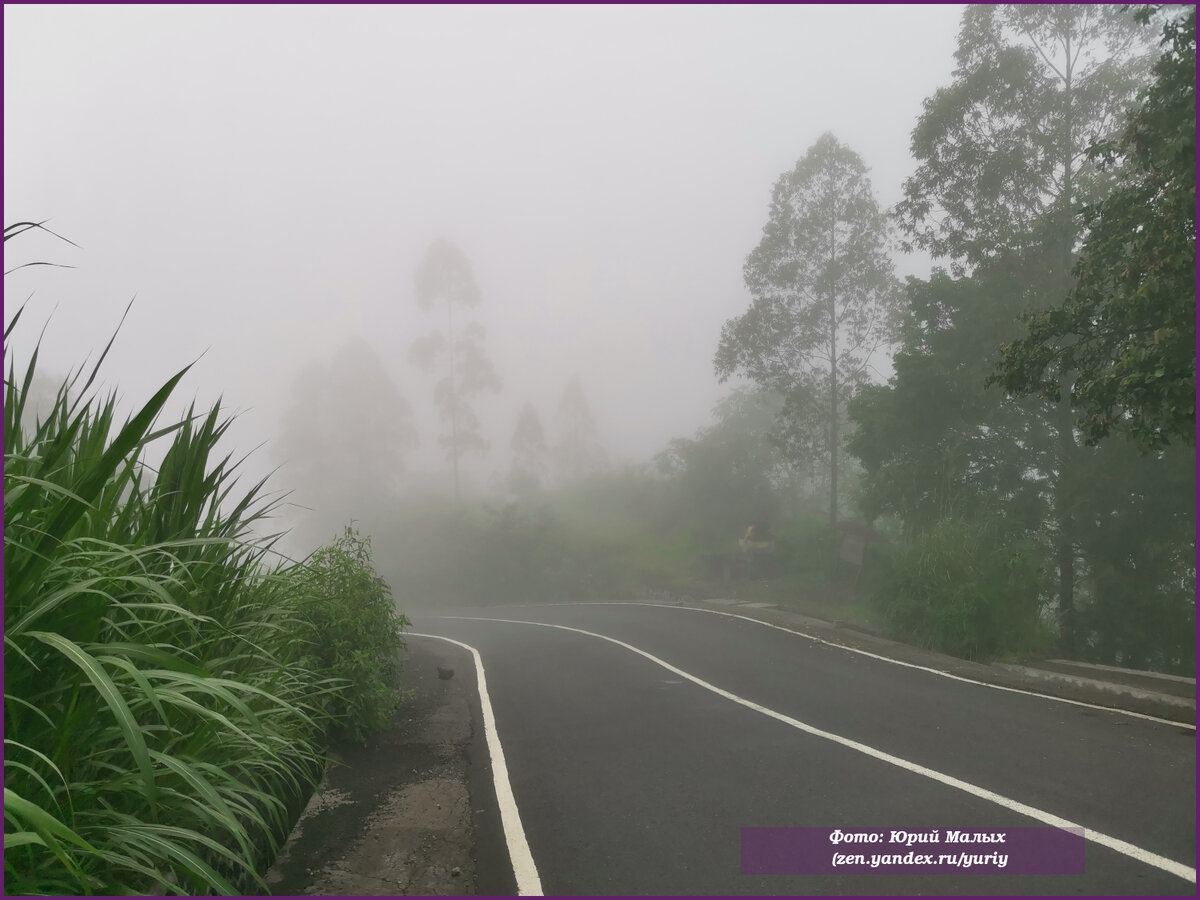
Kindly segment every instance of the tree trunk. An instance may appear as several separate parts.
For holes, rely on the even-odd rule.
[[[836,239],[837,207],[835,202],[830,231],[831,246],[830,257],[829,318],[830,364],[830,498],[829,521],[831,526],[837,525],[838,503],[838,413],[837,390],[837,326],[836,303],[836,268],[837,262]]]
[[[1058,519],[1058,533],[1055,550],[1059,572],[1058,597],[1061,628],[1060,637],[1062,648],[1069,655],[1075,655],[1080,647],[1074,600],[1076,531],[1071,505],[1071,485],[1074,475],[1077,453],[1071,404],[1073,380],[1070,372],[1059,372],[1059,400],[1056,411],[1058,479],[1055,488],[1055,507]],[[1062,304],[1074,283],[1071,273],[1076,232],[1073,213],[1073,157],[1075,148],[1073,139],[1071,45],[1069,31],[1064,39],[1066,66],[1064,72],[1064,111],[1062,149],[1063,178],[1060,199],[1060,221],[1058,238],[1060,242],[1059,269],[1055,296],[1051,297],[1051,304]]]
[[[458,436],[458,426],[459,406],[458,389],[456,373],[455,348],[453,325],[453,302],[447,301],[450,374],[451,406],[451,447],[454,489],[454,496],[456,507],[460,502],[460,489],[459,464],[460,446]]]
[[[830,348],[831,354],[830,387],[831,394],[830,447],[830,504],[829,517],[831,526],[837,524],[838,500],[838,415],[836,353],[836,311],[834,295],[831,289],[830,305],[831,309]]]

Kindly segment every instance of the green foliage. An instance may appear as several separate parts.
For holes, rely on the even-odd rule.
[[[247,542],[247,530],[268,512],[254,489],[235,502],[229,459],[213,461],[211,451],[227,426],[214,410],[154,432],[152,424],[182,372],[123,426],[115,418],[115,402],[67,404],[67,385],[31,434],[21,424],[34,362],[21,383],[10,368],[5,397],[5,884],[9,893],[237,893],[260,884],[257,873],[274,852],[321,770],[321,693],[332,688],[303,663],[294,609],[259,569],[270,544]],[[143,463],[144,450],[154,439],[172,438],[156,478]]]
[[[412,623],[396,611],[389,586],[373,569],[370,539],[362,537],[354,526],[348,526],[341,537],[316,552],[303,566],[294,567],[281,575],[311,631],[307,639],[312,643],[316,669],[323,678],[342,683],[335,704],[327,707],[333,721],[329,736],[332,740],[360,742],[388,725],[400,702],[400,653],[405,647],[401,631]]]
[[[331,602],[319,623],[293,588],[297,571],[271,572],[272,539],[254,536],[273,509],[257,485],[238,493],[235,463],[215,451],[229,424],[216,408],[159,428],[156,421],[185,368],[124,423],[118,421],[114,396],[99,401],[88,393],[99,367],[69,380],[38,415],[28,408],[36,378],[36,349],[21,379],[10,363],[4,395],[4,679],[5,887],[9,894],[237,894],[266,890],[261,877],[323,772],[329,714],[362,716],[350,725],[365,730],[379,721],[354,692],[359,679],[372,687],[388,676],[385,659],[360,660],[344,643],[324,672],[315,662],[313,637],[318,628],[340,636],[367,631],[366,614]],[[320,557],[330,561],[349,550],[340,570],[362,578],[363,559],[344,544]],[[154,444],[169,441],[156,472],[146,461]],[[383,618],[375,615],[370,647],[384,646]]]
[[[969,278],[954,280],[938,269],[927,282],[910,278],[907,287],[907,309],[900,328],[902,344],[893,361],[895,373],[888,386],[866,386],[849,406],[856,427],[847,444],[849,452],[864,464],[862,503],[869,518],[884,514],[898,517],[909,535],[924,533],[945,518],[1001,517],[1018,520],[1022,527],[1037,528],[1050,514],[1053,436],[1044,405],[1036,400],[1018,401],[983,386],[997,356],[1000,340],[1020,328],[1014,312],[1021,300],[1021,267],[990,261]]]
[[[1173,446],[1152,454],[1143,454],[1129,441],[1104,442],[1085,456],[1079,489],[1072,498],[1080,525],[1080,543],[1088,564],[1077,624],[1085,654],[1096,662],[1189,675],[1195,672],[1195,495],[1195,455],[1189,448]]]
[[[712,506],[722,494],[691,496],[678,472],[664,475],[633,469],[612,472],[537,493],[536,497],[495,505],[405,504],[371,525],[377,546],[388,548],[382,566],[402,605],[448,607],[497,604],[629,599],[643,589],[659,589],[700,597],[756,594],[774,602],[791,602],[803,592],[821,590],[837,560],[840,535],[819,518],[783,516],[768,523],[777,545],[774,553],[754,567],[740,565],[738,540],[755,521]],[[725,560],[734,584],[724,583]],[[756,510],[742,506],[747,515]]]
[[[964,10],[952,83],[929,97],[913,134],[912,151],[919,163],[895,212],[912,245],[948,260],[958,282],[936,274],[927,286],[909,285],[910,310],[891,386],[868,392],[852,411],[859,428],[850,448],[866,465],[867,511],[896,513],[910,536],[929,535],[945,521],[959,520],[1012,533],[1033,533],[1054,550],[1064,653],[1088,653],[1075,616],[1079,602],[1086,602],[1098,561],[1086,557],[1087,515],[1098,514],[1078,501],[1087,492],[1088,451],[1078,446],[1069,406],[1038,397],[1006,398],[983,389],[998,360],[999,345],[1021,338],[1025,314],[1057,306],[1071,289],[1074,252],[1081,236],[1081,210],[1111,189],[1111,176],[1086,155],[1088,144],[1114,135],[1150,64],[1149,36],[1128,9],[1113,5],[977,5]],[[1060,370],[1050,400],[1065,389],[1069,374]]]
[[[454,508],[442,503],[408,503],[379,518],[371,528],[381,546],[388,546],[385,575],[403,604],[446,606],[603,599],[627,595],[636,574],[635,547],[644,524],[625,504],[631,495],[611,490],[617,478],[581,482],[557,492],[541,492],[536,499],[498,504],[462,504]]]
[[[717,421],[690,439],[675,439],[657,459],[659,469],[671,479],[671,492],[675,495],[681,517],[686,518],[708,543],[726,541],[753,525],[764,531],[778,519],[781,493],[790,473],[781,452],[772,440],[772,433],[783,404],[778,396],[762,390],[742,389],[725,398],[714,411]]]
[[[1040,394],[1057,400],[1063,378],[1071,381],[1070,402],[1086,439],[1092,444],[1114,432],[1127,436],[1146,450],[1155,450],[1174,440],[1195,444],[1195,133],[1195,7],[1165,23],[1163,38],[1166,51],[1154,67],[1154,82],[1142,92],[1142,104],[1115,145],[1107,142],[1093,146],[1091,156],[1111,166],[1119,156],[1126,161],[1116,169],[1117,188],[1085,211],[1088,234],[1075,272],[1078,282],[1065,303],[1029,317],[1029,335],[1006,346],[999,380],[1008,391]]]
[[[928,98],[912,136],[912,152],[920,166],[904,185],[904,198],[895,210],[913,245],[955,261],[955,275],[989,259],[1050,242],[1071,254],[1079,204],[1102,194],[1106,184],[1094,165],[1081,158],[1089,141],[1109,135],[1131,101],[1147,65],[1139,28],[1127,10],[1115,4],[978,5],[967,6],[963,14],[952,83]],[[1060,264],[1042,272],[1048,282],[1064,284],[1067,273]]]
[[[836,571],[842,539],[841,533],[824,519],[807,515],[786,520],[771,530],[775,541],[776,570],[783,576],[805,575],[827,578]]]
[[[1014,398],[982,387],[985,375],[996,363],[1000,338],[1018,326],[1007,313],[1019,299],[1020,279],[997,260],[981,266],[971,278],[954,280],[939,272],[928,282],[910,281],[908,314],[903,324],[904,348],[894,359],[895,375],[888,387],[866,387],[850,405],[857,428],[847,446],[865,467],[862,502],[869,517],[888,515],[898,518],[908,539],[920,542],[948,521],[1033,535],[1046,544],[1060,539],[1059,521],[1073,522],[1072,543],[1079,555],[1073,607],[1077,610],[1075,653],[1098,662],[1186,670],[1195,609],[1190,586],[1194,580],[1194,459],[1186,452],[1139,455],[1127,444],[1077,449],[1066,479],[1056,465],[1054,426],[1039,397]],[[896,594],[886,584],[878,592],[886,606]],[[912,621],[933,628],[937,621],[930,617]]]
[[[938,523],[931,531],[893,553],[885,575],[875,580],[874,589],[889,633],[896,638],[969,659],[990,659],[1003,654],[1022,654],[1038,649],[1045,643],[1046,632],[1038,614],[1050,587],[1045,549],[1033,539],[1006,533],[990,525],[947,519]]]

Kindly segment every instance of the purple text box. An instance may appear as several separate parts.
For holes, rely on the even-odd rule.
[[[1085,839],[1083,830],[1047,827],[893,828],[741,828],[741,873],[754,875],[837,874],[944,874],[969,872],[1024,875],[1035,874],[1085,874]]]

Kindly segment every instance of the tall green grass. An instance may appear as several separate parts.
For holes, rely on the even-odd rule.
[[[161,427],[157,419],[186,369],[173,376],[134,416],[119,422],[114,395],[96,399],[89,394],[104,354],[85,380],[79,374],[62,386],[51,409],[36,417],[24,408],[37,363],[36,349],[20,378],[10,362],[5,385],[4,420],[4,869],[7,894],[236,894],[267,890],[261,876],[323,771],[325,739],[331,726],[347,727],[346,703],[358,687],[353,678],[369,680],[376,706],[360,701],[349,717],[368,718],[375,707],[395,709],[400,629],[407,621],[376,603],[374,619],[360,611],[348,635],[391,630],[391,637],[348,668],[349,645],[329,653],[320,631],[341,618],[354,588],[316,577],[307,564],[282,570],[272,564],[272,539],[253,537],[273,510],[261,482],[238,494],[235,460],[216,451],[230,423],[216,408]],[[340,546],[328,551],[354,574],[372,573],[369,557]],[[147,465],[147,450],[158,441],[168,445],[156,472]],[[18,314],[3,336],[7,348]]]

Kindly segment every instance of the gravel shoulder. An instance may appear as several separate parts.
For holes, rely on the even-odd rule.
[[[410,695],[390,727],[361,747],[340,748],[332,757],[327,773],[268,874],[266,879],[273,895],[370,896],[512,894],[514,887],[491,782],[491,768],[483,738],[473,662],[468,652],[438,641],[409,637],[405,660],[405,689]]]

